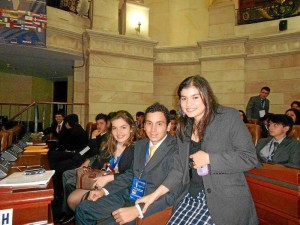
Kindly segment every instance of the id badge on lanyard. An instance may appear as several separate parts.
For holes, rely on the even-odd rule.
[[[144,196],[146,188],[147,183],[145,179],[139,178],[138,177],[134,177],[133,182],[131,188],[130,195],[130,199],[135,201],[140,198]]]

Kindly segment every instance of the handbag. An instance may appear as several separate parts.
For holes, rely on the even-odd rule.
[[[93,185],[95,182],[95,178],[111,174],[114,174],[114,170],[108,165],[105,164],[103,168],[101,170],[97,169],[93,169],[89,167],[81,167],[76,170],[77,175],[76,186],[77,189],[93,190],[94,189]]]

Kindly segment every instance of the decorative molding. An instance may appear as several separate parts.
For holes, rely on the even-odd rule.
[[[200,50],[197,46],[185,46],[181,47],[159,47],[155,48],[155,57],[156,59],[154,63],[157,64],[199,64]]]
[[[153,54],[154,48],[157,44],[157,42],[146,39],[136,38],[121,35],[117,35],[108,33],[96,32],[91,30],[87,30],[87,36],[89,40],[89,53],[103,54],[107,55],[111,55],[119,57],[123,57],[130,58],[148,60],[154,60]]]
[[[264,57],[281,55],[286,54],[295,54],[300,52],[300,32],[294,32],[292,33],[283,33],[275,35],[269,36],[253,37],[249,36],[249,40],[246,44],[247,57],[250,58],[257,58]]]
[[[248,39],[247,37],[231,37],[233,38],[219,39],[214,39],[206,41],[203,41],[197,42],[198,45],[201,49],[201,55],[200,60],[215,60],[233,58],[238,58],[245,57],[246,52],[245,51],[245,44]]]

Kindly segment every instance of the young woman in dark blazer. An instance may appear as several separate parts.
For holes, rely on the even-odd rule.
[[[175,179],[183,174],[183,178],[178,185],[182,186],[183,191],[174,206],[173,210],[173,214],[167,224],[170,225],[201,224],[212,225],[257,225],[258,221],[252,197],[245,178],[244,172],[255,167],[258,163],[252,139],[237,110],[219,105],[208,82],[202,77],[197,75],[186,78],[179,86],[178,92],[179,102],[179,121],[177,129],[177,141],[179,149],[179,155],[173,170],[169,174],[167,179]],[[145,203],[143,211],[155,200],[175,187],[171,187],[160,186],[153,194],[143,197],[136,203]]]
[[[100,153],[92,164],[92,167],[101,169],[107,161],[113,169],[115,173],[114,175],[108,175],[96,178],[94,186],[97,187],[101,187],[110,182],[114,180],[115,176],[119,176],[117,175],[123,173],[131,166],[133,160],[134,150],[134,142],[136,139],[136,130],[135,123],[131,115],[126,111],[120,109],[111,119],[111,125],[108,131],[108,138],[106,142],[101,146],[101,151]],[[89,190],[77,189],[71,193],[68,198],[68,204],[71,209],[75,211],[76,206],[80,202],[82,198]]]

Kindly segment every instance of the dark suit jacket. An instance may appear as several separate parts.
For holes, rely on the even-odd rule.
[[[295,139],[291,137],[287,137],[278,145],[277,150],[276,150],[272,159],[272,162],[278,164],[283,164],[283,165],[295,168],[300,168],[300,142]],[[266,144],[267,145],[272,139],[272,137],[267,137],[269,138],[264,138],[259,140],[256,146],[256,149],[258,157],[261,162],[265,162],[265,160],[264,159],[260,157],[260,152]]]
[[[63,136],[63,133],[66,132],[66,129],[64,121],[61,128],[61,130],[60,135],[58,134],[57,131],[57,127],[58,125],[56,121],[53,121],[50,127],[47,128],[43,130],[44,135],[49,135],[50,133],[57,139],[59,139],[59,136],[61,136],[59,135]]]
[[[213,119],[208,125],[203,139],[202,148],[205,152],[209,153],[210,161],[210,171],[207,176],[203,176],[204,189],[208,206],[209,212],[215,224],[230,225],[256,225],[258,222],[254,204],[244,174],[244,172],[256,166],[258,162],[256,157],[255,150],[250,134],[240,117],[238,111],[230,108],[219,106],[218,110]],[[174,205],[178,204],[189,190],[189,168],[188,164],[189,160],[190,138],[185,136],[181,141],[178,137],[179,157],[174,161],[178,163],[175,167],[176,169],[170,177],[173,177],[183,171],[183,177],[182,184],[184,191]],[[191,120],[187,126],[187,130],[191,136],[191,133],[193,121]]]
[[[249,99],[246,109],[246,114],[248,118],[259,119],[260,119],[259,112],[261,110],[265,110],[266,115],[268,112],[269,114],[269,109],[270,101],[267,99],[265,99],[265,105],[264,109],[261,105],[261,100],[260,96],[254,96]]]
[[[62,151],[64,150],[73,151],[77,153],[79,152],[88,145],[88,136],[86,132],[81,126],[82,125],[76,124],[78,125],[75,125],[71,128],[70,129],[66,129],[66,131],[63,136],[60,136],[59,143],[58,151]]]
[[[110,192],[108,193],[113,194],[123,190],[131,187],[134,176],[144,178],[147,182],[147,186],[145,196],[153,192],[162,184],[169,188],[169,184],[164,182],[174,165],[174,156],[178,150],[175,139],[168,134],[166,138],[159,147],[149,162],[145,165],[145,159],[146,153],[149,148],[149,139],[144,139],[136,142],[135,146],[134,155],[133,167],[117,177],[115,181],[109,183],[104,187]],[[148,209],[144,216],[148,216],[154,213],[162,210],[168,206],[173,204],[181,189],[180,189],[179,184],[173,191],[168,193],[160,198],[151,205]],[[172,178],[172,182],[176,182],[182,179],[181,177]]]

